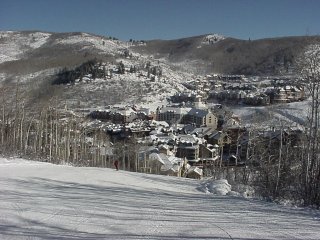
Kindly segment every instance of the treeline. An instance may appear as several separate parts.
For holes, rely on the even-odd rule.
[[[162,75],[162,68],[159,66],[153,66],[152,67],[151,62],[148,61],[145,65],[144,67],[147,72],[147,77],[151,79],[151,80],[155,80],[156,75],[159,79]]]
[[[101,70],[101,66],[102,64],[97,61],[99,60],[93,59],[95,60],[90,60],[71,70],[69,70],[65,68],[60,71],[57,75],[57,77],[53,80],[52,84],[56,85],[63,84],[74,84],[77,78],[80,81],[82,81],[83,77],[87,75],[91,74],[92,79],[101,78],[105,78],[106,76],[106,70],[104,66],[103,66]]]
[[[279,133],[275,136],[278,140],[276,145],[272,139],[265,138],[262,140],[259,134],[252,129],[249,135],[248,142],[248,146],[245,159],[249,170],[252,171],[252,183],[261,194],[272,199],[282,199],[280,198],[300,200],[306,205],[314,205],[320,207],[320,45],[310,45],[297,61],[297,71],[300,75],[303,84],[310,99],[309,109],[306,108],[307,116],[304,128],[299,135],[300,137],[291,138],[292,134],[290,128],[280,121],[280,126]]]
[[[304,150],[303,148],[306,136],[303,131],[294,129],[279,121],[279,127],[276,129],[265,132],[253,126],[249,129],[246,137],[247,139],[245,151],[243,153],[245,173],[236,181],[253,186],[257,193],[265,198],[274,200],[289,199],[299,202],[305,198],[301,176],[303,169],[303,158]]]
[[[43,105],[39,104],[36,108],[30,109],[25,104],[28,100],[28,91],[23,90],[17,85],[14,93],[10,92],[4,87],[0,88],[0,106],[1,110],[0,129],[0,155],[16,156],[58,164],[69,164],[75,166],[108,167],[112,169],[114,160],[119,160],[121,170],[136,171],[144,171],[147,162],[138,161],[139,146],[134,138],[130,139],[121,139],[113,143],[106,131],[97,127],[91,127],[88,119],[76,115],[72,112],[56,108],[58,105],[58,99],[52,99]],[[11,85],[9,89],[13,88]]]
[[[80,83],[85,76],[91,76],[88,78],[95,80],[96,78],[100,78],[104,79],[108,78],[112,78],[114,73],[119,74],[125,74],[126,72],[135,73],[141,69],[135,65],[131,65],[130,68],[126,68],[126,67],[122,61],[118,62],[115,66],[115,69],[106,69],[105,64],[95,59],[94,60],[90,60],[82,64],[74,69],[69,70],[65,68],[60,71],[52,82],[53,85],[68,84],[74,84],[77,79]],[[152,74],[159,77],[162,76],[162,71],[161,67],[157,66],[151,66],[149,61],[142,69],[145,69],[149,78],[151,73]]]

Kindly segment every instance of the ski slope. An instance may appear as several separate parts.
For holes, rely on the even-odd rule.
[[[237,197],[214,195],[198,191],[202,181],[163,176],[150,175],[99,168],[80,168],[16,159],[0,158],[0,239],[118,239],[258,239],[320,239],[320,219],[319,212],[304,209],[287,207],[256,200]]]

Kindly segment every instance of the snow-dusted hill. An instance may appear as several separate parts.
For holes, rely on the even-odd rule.
[[[0,239],[141,239],[270,239],[320,239],[320,213],[305,209],[286,207],[257,200],[236,197],[215,195],[198,191],[201,181],[188,179],[134,173],[98,168],[79,168],[15,159],[0,158]]]
[[[0,63],[17,60],[25,58],[27,53],[33,54],[31,53],[36,50],[42,51],[40,49],[50,48],[54,49],[58,47],[72,46],[79,45],[78,51],[82,51],[99,50],[99,54],[106,54],[115,55],[119,53],[124,48],[129,45],[125,42],[114,40],[100,36],[92,35],[85,33],[67,33],[63,34],[39,32],[34,32],[30,31],[26,32],[10,31],[0,31]]]
[[[248,40],[241,40],[214,34],[205,35],[173,40],[165,40],[143,41],[143,45],[136,41],[127,42],[118,40],[114,38],[78,32],[74,33],[50,33],[31,31],[23,31],[19,32],[7,31],[0,31],[0,64],[8,61],[27,60],[35,60],[32,58],[56,58],[57,62],[55,61],[47,64],[52,67],[60,64],[60,66],[78,64],[81,58],[94,57],[94,56],[105,57],[115,57],[125,49],[130,49],[134,56],[139,56],[160,58],[183,68],[187,71],[208,73],[245,74],[277,74],[279,70],[283,71],[283,65],[292,65],[303,48],[311,44],[320,44],[320,39],[318,36],[288,37],[273,39]],[[31,69],[35,66],[29,66]]]
[[[36,32],[19,32],[9,31],[0,32],[0,64],[7,61],[11,61],[20,59],[27,51],[36,49],[40,47],[47,42],[48,38],[52,35],[50,33]]]
[[[117,103],[129,104],[143,102],[148,105],[158,102],[160,104],[166,104],[166,98],[172,93],[174,93],[183,88],[180,82],[190,78],[192,74],[184,73],[172,68],[168,62],[164,59],[156,59],[153,55],[136,53],[131,47],[133,43],[117,40],[112,38],[82,33],[52,33],[30,32],[18,32],[2,31],[0,35],[0,84],[17,83],[27,85],[26,90],[30,85],[33,90],[30,96],[36,93],[34,98],[38,98],[39,93],[45,92],[44,96],[47,98],[46,94],[52,94],[54,91],[49,90],[51,83],[58,73],[63,69],[73,69],[78,66],[89,60],[97,59],[107,65],[108,69],[116,69],[118,63],[122,61],[127,70],[132,66],[136,66],[143,69],[135,74],[126,73],[122,75],[114,74],[112,79],[97,79],[94,81],[83,81],[87,84],[77,84],[71,87],[60,87],[59,96],[53,96],[64,100],[69,107],[101,107]],[[144,66],[148,63],[152,66],[156,66],[162,68],[162,79],[156,83],[151,83]],[[40,100],[35,99],[34,103]]]
[[[31,89],[26,96],[30,96],[32,104],[53,98],[60,99],[59,103],[64,106],[82,108],[103,108],[108,105],[119,104],[142,104],[147,107],[154,109],[167,103],[166,98],[176,92],[186,90],[181,83],[203,77],[207,71],[214,72],[238,73],[244,69],[249,71],[254,70],[263,73],[274,65],[284,66],[284,59],[292,63],[305,46],[320,42],[320,37],[294,37],[248,41],[234,39],[214,34],[167,41],[158,40],[154,41],[140,42],[133,41],[129,42],[117,40],[113,38],[83,33],[64,33],[24,32],[0,31],[0,85],[20,83],[27,85],[23,89]],[[121,60],[127,69],[136,65],[140,70],[135,73],[126,72],[122,75],[114,74],[111,79],[103,79],[91,80],[71,86],[62,86],[55,92],[51,85],[52,81],[62,69],[71,69],[95,58],[115,68]],[[304,106],[300,104],[287,111],[285,107],[281,109],[274,109],[273,114],[280,117],[303,125],[304,119],[299,112]],[[151,81],[150,77],[147,77],[146,63],[150,63],[154,67],[160,67],[162,71],[161,80]],[[265,117],[265,109],[242,108],[237,114],[248,119],[257,113]],[[8,96],[13,96],[13,93],[8,92]],[[14,90],[10,86],[8,90]]]
[[[169,59],[172,62],[185,68],[186,71],[191,70],[206,73],[242,74],[247,75],[276,75],[287,71],[286,67],[294,67],[297,59],[306,46],[320,43],[320,36],[308,36],[294,37],[270,38],[254,40],[247,39],[243,40],[226,37],[216,34],[205,35],[190,37],[174,40],[156,40],[148,42],[143,46],[138,46],[134,48],[137,52],[153,54]]]
[[[297,102],[287,103],[275,105],[265,106],[240,106],[236,105],[229,108],[233,113],[241,118],[243,124],[250,126],[260,127],[271,126],[281,126],[286,125],[291,127],[303,129],[306,123],[310,109],[311,104],[309,98],[308,100]]]

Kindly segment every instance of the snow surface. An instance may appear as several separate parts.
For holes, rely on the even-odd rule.
[[[48,38],[52,35],[50,33],[46,33],[38,32],[28,33],[9,31],[0,31],[0,42],[1,40],[0,49],[0,63],[4,63],[2,62],[17,60],[21,58],[22,54],[31,49],[35,49],[40,47],[47,42]]]
[[[12,159],[0,158],[0,239],[154,239],[320,239],[320,217],[318,212],[309,210],[278,205],[257,200],[231,196],[216,195],[197,190],[203,181],[163,176],[150,175],[99,168],[85,168],[57,165],[19,159]]]
[[[123,52],[120,50],[129,47],[127,43],[116,40],[109,40],[98,36],[94,36],[86,33],[82,33],[79,35],[74,35],[61,39],[59,39],[55,42],[58,44],[64,44],[62,45],[69,44],[83,44],[85,49],[86,48],[96,48],[100,50],[104,53],[107,53],[113,55]]]
[[[310,100],[303,100],[305,101],[294,102],[290,103],[278,104],[267,106],[231,106],[230,109],[234,114],[240,117],[243,124],[252,123],[255,117],[259,116],[263,118],[263,121],[260,121],[260,125],[264,121],[266,126],[268,124],[271,125],[273,124],[278,125],[280,120],[286,123],[291,126],[296,125],[294,126],[302,127],[305,125],[306,121],[310,108]]]

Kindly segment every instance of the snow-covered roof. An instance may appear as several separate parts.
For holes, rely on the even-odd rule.
[[[189,134],[199,134],[196,136],[200,135],[201,136],[205,135],[210,134],[214,131],[214,129],[209,127],[199,127],[201,128],[196,128]]]
[[[179,142],[184,143],[193,143],[191,144],[201,143],[201,138],[199,138],[193,135],[188,134],[186,135],[178,135],[177,138],[179,141]]]
[[[138,153],[154,153],[158,152],[158,149],[156,147],[152,146],[140,146],[138,151],[140,152]]]
[[[184,115],[188,113],[191,109],[192,108],[179,108],[169,107],[165,107],[160,109],[160,113],[172,112],[176,114]]]
[[[151,121],[150,122],[151,127],[152,126],[156,126],[169,127],[170,125],[165,121],[159,121],[153,120]]]
[[[189,168],[187,174],[189,174],[193,172],[194,172],[200,176],[204,175],[203,174],[203,170],[196,166],[193,166]]]
[[[166,171],[171,170],[175,172],[179,171],[181,167],[181,164],[180,164],[183,160],[174,156],[166,156],[168,155],[161,153],[159,154],[155,153],[151,153],[149,157],[150,159],[157,160],[164,165],[161,166],[161,171]]]
[[[134,114],[138,113],[131,108],[124,108],[126,109],[122,109],[114,111],[116,113],[118,113],[125,116],[129,116],[133,114]]]
[[[199,109],[195,108],[193,108],[188,112],[188,116],[189,115],[200,117],[204,117],[208,114],[208,110]]]
[[[223,133],[220,131],[216,131],[212,133],[209,137],[209,138],[213,138],[217,140],[220,139]]]

